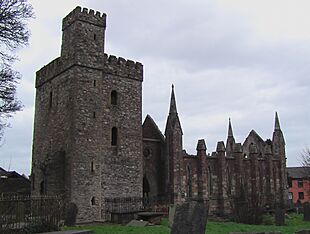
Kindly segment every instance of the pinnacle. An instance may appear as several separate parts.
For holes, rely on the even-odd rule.
[[[229,121],[228,132],[228,137],[233,137],[233,132],[231,123],[231,119],[229,117]]]
[[[175,97],[174,90],[174,85],[172,84],[171,98],[170,103],[170,107],[169,114],[177,114],[177,110]]]
[[[278,116],[277,112],[275,112],[275,125],[274,130],[281,130]]]

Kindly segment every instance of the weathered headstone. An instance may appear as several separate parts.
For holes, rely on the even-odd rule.
[[[276,206],[275,211],[275,224],[278,226],[283,226],[285,223],[285,213],[284,209],[280,206]]]
[[[308,202],[307,202],[303,204],[304,221],[310,221],[310,203]]]
[[[177,205],[174,217],[173,226],[172,224],[171,234],[204,234],[206,229],[208,209],[207,205],[203,202],[195,201],[189,201],[179,205]]]
[[[76,218],[78,210],[78,209],[75,203],[70,203],[69,202],[68,207],[66,210],[65,221],[65,225],[68,226],[75,226],[76,222]]]
[[[172,227],[175,214],[176,206],[177,205],[170,205],[169,208],[169,218],[168,216],[169,223],[169,227]]]
[[[303,230],[295,232],[295,234],[310,234],[310,230]]]
[[[228,234],[283,234],[280,232],[231,232]]]
[[[139,220],[132,220],[125,226],[136,227],[143,227],[148,226],[148,222],[147,221]]]

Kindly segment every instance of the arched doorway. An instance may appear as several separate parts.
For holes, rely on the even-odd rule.
[[[143,198],[148,198],[150,193],[150,186],[148,181],[145,175],[143,178]]]

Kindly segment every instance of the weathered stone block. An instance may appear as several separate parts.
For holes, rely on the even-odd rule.
[[[65,222],[66,227],[67,226],[75,226],[76,222],[76,220],[78,209],[76,205],[77,204],[71,203],[70,202],[66,211]]]
[[[303,230],[295,232],[295,234],[310,234],[310,230]]]
[[[310,221],[310,203],[308,202],[307,202],[303,204],[303,208],[304,218],[305,221]]]
[[[191,233],[196,234],[204,234],[206,229],[208,209],[206,204],[202,202],[194,201],[189,201],[179,205],[177,205],[175,213],[174,220],[171,231],[171,234],[187,234]]]
[[[277,226],[283,226],[285,223],[285,213],[284,209],[283,209],[280,207],[276,207],[275,212],[275,222]]]

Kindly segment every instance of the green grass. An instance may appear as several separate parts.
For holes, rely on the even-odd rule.
[[[306,222],[301,219],[303,219],[302,215],[293,214],[286,218],[286,226],[264,225],[251,225],[241,224],[230,222],[208,221],[206,234],[227,234],[230,232],[260,232],[267,231],[269,232],[274,231],[278,231],[284,234],[292,234],[299,230],[310,229],[310,222]],[[141,227],[129,227],[113,224],[106,224],[94,226],[93,225],[64,228],[65,230],[72,229],[84,230],[89,229],[93,230],[95,234],[123,234],[127,233],[142,234],[169,234],[170,230],[168,227],[168,223],[167,219],[163,219],[162,225],[155,226]],[[268,223],[273,217],[267,217]]]

